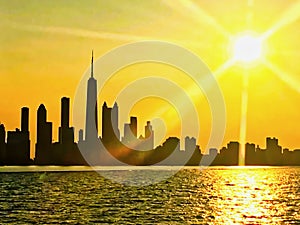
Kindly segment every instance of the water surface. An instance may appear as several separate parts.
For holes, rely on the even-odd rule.
[[[155,169],[142,169],[102,170],[101,174],[106,173],[104,177],[93,171],[31,172],[0,172],[0,224],[98,224],[102,223],[113,224],[240,224],[300,224],[300,167],[264,168],[212,168],[205,170],[201,170],[194,168],[184,168],[173,176],[167,178],[173,172],[170,167]],[[135,182],[140,183],[145,177],[155,180],[162,175],[168,179],[149,186],[130,186]],[[112,181],[107,177],[112,177],[124,182],[120,183]],[[123,184],[130,177],[130,185]],[[17,171],[15,167],[9,171]],[[4,171],[3,167],[0,171]]]

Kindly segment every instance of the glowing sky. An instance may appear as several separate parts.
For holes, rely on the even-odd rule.
[[[48,120],[54,122],[54,140],[57,140],[60,112],[60,100],[62,96],[74,97],[78,84],[89,65],[91,49],[95,51],[95,58],[120,45],[139,40],[162,40],[179,44],[195,53],[214,71],[224,96],[227,114],[227,123],[224,144],[231,140],[240,140],[241,111],[243,87],[243,76],[248,73],[246,140],[264,146],[265,136],[278,136],[281,146],[292,148],[300,148],[300,132],[298,132],[300,123],[300,77],[299,51],[300,47],[300,1],[246,0],[236,0],[212,1],[208,0],[192,1],[188,0],[170,1],[155,0],[151,1],[128,0],[93,1],[89,0],[69,1],[32,0],[22,1],[2,1],[0,3],[0,80],[1,84],[0,119],[8,131],[20,126],[20,107],[25,106],[30,107],[30,122],[31,140],[35,143],[36,123],[36,111],[40,103],[44,103],[48,111]],[[183,87],[201,112],[199,118],[201,125],[200,146],[205,146],[211,127],[209,107],[205,99],[196,97],[202,93],[190,88],[192,84],[187,81],[183,73],[167,66],[146,64],[126,68],[118,73],[104,88],[99,102],[101,106],[104,99],[111,105],[119,89],[140,75],[159,75],[172,80]],[[247,30],[251,30],[264,37],[267,48],[265,58],[252,67],[244,69],[241,65],[227,63],[230,58],[228,51],[231,37]],[[166,108],[165,112],[161,114],[167,128],[167,135],[179,135],[178,127],[173,124],[178,120],[175,110],[162,100],[146,99],[136,104],[131,113],[139,117],[140,131],[147,120],[158,116]],[[150,101],[157,110],[150,114],[143,111]],[[120,123],[128,122],[122,117]]]

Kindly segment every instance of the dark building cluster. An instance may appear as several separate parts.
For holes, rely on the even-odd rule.
[[[185,150],[180,150],[180,139],[176,137],[169,137],[161,146],[154,147],[154,131],[149,120],[144,127],[144,135],[138,135],[138,117],[130,116],[130,122],[124,124],[124,134],[121,138],[119,127],[119,110],[116,102],[112,107],[108,107],[105,101],[102,107],[102,135],[98,137],[98,129],[97,82],[93,74],[93,58],[92,56],[91,71],[91,76],[88,81],[85,130],[79,130],[78,144],[74,140],[74,128],[70,126],[70,99],[66,97],[61,98],[61,122],[58,132],[58,142],[53,143],[52,129],[53,129],[52,123],[47,121],[47,110],[42,103],[37,110],[37,125],[35,151],[35,155],[34,159],[30,159],[29,110],[26,106],[21,109],[21,130],[17,129],[6,133],[4,125],[0,123],[0,165],[112,165],[124,165],[124,163],[132,165],[206,165],[218,165],[231,166],[238,165],[240,145],[238,142],[231,142],[221,149],[209,149],[209,154],[203,154],[194,137],[185,137]],[[283,149],[278,143],[278,138],[266,138],[266,149],[262,149],[254,144],[247,143],[245,147],[245,165],[300,165],[300,150],[291,151],[287,149]]]
[[[14,131],[7,131],[7,143],[5,143],[5,129],[3,124],[0,125],[0,134],[1,138],[0,148],[0,152],[2,163],[10,164],[25,165],[31,164],[30,155],[30,151],[29,128],[29,110],[26,106],[21,109],[21,130],[17,129]]]
[[[255,146],[255,144],[251,144],[247,143],[245,147],[246,148],[245,163],[247,165],[268,165],[289,166],[299,166],[300,164],[300,149],[298,149],[291,151],[289,149],[285,148],[283,149],[278,143],[278,139],[269,137],[267,137],[266,140],[266,149],[262,149],[258,146]]]
[[[84,161],[74,140],[74,128],[69,126],[69,109],[70,99],[65,97],[61,99],[61,125],[59,128],[59,141],[55,143],[52,142],[52,123],[47,121],[47,111],[44,105],[40,105],[37,111],[37,131],[35,149],[35,157],[33,161],[30,157],[30,142],[28,125],[29,123],[29,109],[26,107],[22,108],[21,115],[21,130],[11,131],[7,131],[7,143],[5,143],[5,129],[3,124],[0,125],[0,165],[30,165],[34,164],[39,165],[72,165],[83,164]]]

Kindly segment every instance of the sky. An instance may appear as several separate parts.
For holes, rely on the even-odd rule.
[[[4,124],[8,131],[20,126],[20,108],[26,106],[30,108],[30,136],[33,145],[35,143],[36,125],[36,110],[42,102],[48,110],[48,120],[53,122],[54,133],[53,140],[57,141],[57,132],[60,121],[60,98],[64,96],[70,97],[72,103],[77,93],[79,84],[90,65],[91,50],[93,49],[95,60],[118,46],[142,40],[158,40],[176,44],[194,53],[210,68],[218,83],[224,98],[226,109],[226,127],[223,145],[230,141],[240,141],[242,129],[246,141],[258,144],[264,148],[266,136],[277,137],[281,145],[291,149],[300,148],[300,106],[300,77],[299,53],[300,47],[300,1],[246,0],[229,0],[219,1],[201,0],[197,1],[185,0],[172,1],[154,0],[149,1],[127,0],[120,1],[114,0],[108,1],[80,0],[76,1],[64,0],[60,1],[16,0],[7,1],[1,0],[0,5],[0,81],[1,85],[0,112],[0,122]],[[100,93],[98,102],[100,106],[106,101],[111,106],[122,89],[141,77],[160,76],[177,84],[188,96],[196,107],[201,127],[198,142],[201,148],[205,148],[210,135],[212,123],[210,105],[203,95],[184,72],[170,66],[147,62],[129,66],[118,71],[104,86]],[[121,134],[124,122],[129,122],[129,115],[137,116],[140,134],[147,120],[152,120],[157,131],[156,142],[161,143],[167,136],[180,136],[180,116],[174,107],[167,101],[157,97],[147,97],[135,103],[128,114],[123,113],[120,106],[120,126]],[[233,38],[249,30],[264,38],[264,54],[254,65],[246,66],[232,61],[231,47]],[[140,87],[133,90],[134,95],[142,94],[144,88]],[[84,114],[81,127],[76,127],[75,132],[84,127]],[[101,73],[101,68],[97,68],[94,73]],[[245,75],[247,80],[247,89],[244,84]],[[188,119],[181,115],[182,122]],[[243,92],[248,97],[243,99]],[[241,123],[246,125],[241,129]]]

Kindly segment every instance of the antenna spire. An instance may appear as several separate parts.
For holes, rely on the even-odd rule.
[[[91,75],[92,79],[94,77],[93,74],[94,76],[93,71],[93,51],[92,49],[92,53],[91,64]]]

